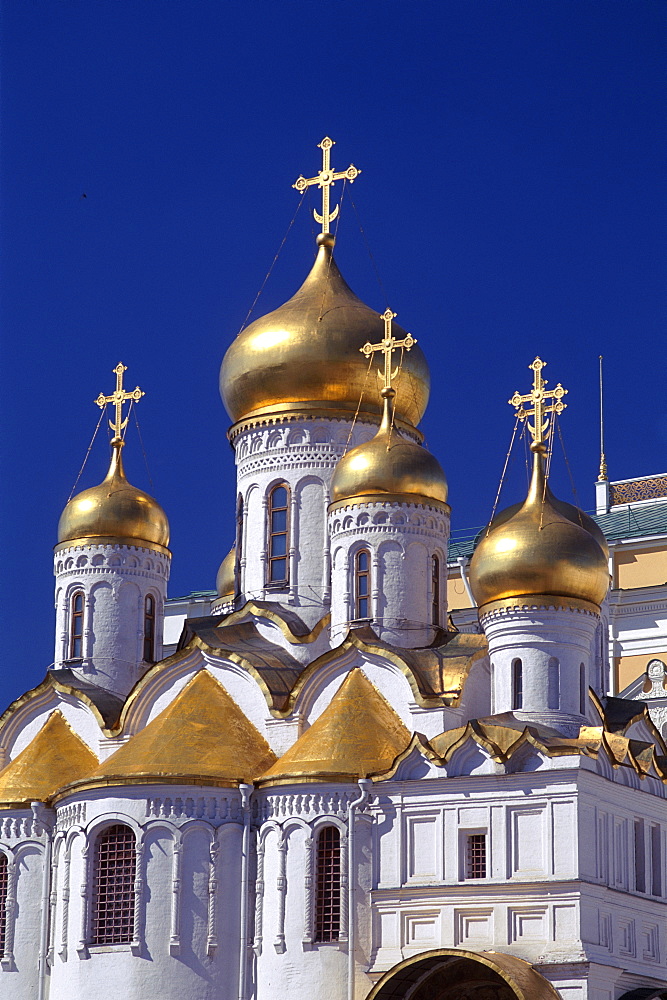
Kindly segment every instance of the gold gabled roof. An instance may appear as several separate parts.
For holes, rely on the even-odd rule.
[[[259,779],[262,785],[311,782],[354,781],[375,772],[386,770],[410,741],[410,734],[399,717],[380,693],[359,668],[354,668],[347,676],[326,709],[313,724],[279,760]]]
[[[161,783],[234,785],[256,778],[275,762],[276,758],[266,741],[218,681],[207,670],[199,670],[164,711],[101,764],[89,779],[91,784]]]
[[[59,710],[54,710],[42,728],[33,739],[0,773],[0,808],[27,806],[33,801],[45,801],[62,786],[90,775],[98,766],[99,760],[90,749],[72,729]]]

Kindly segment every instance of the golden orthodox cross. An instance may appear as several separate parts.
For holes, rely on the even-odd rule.
[[[337,218],[339,210],[338,205],[330,212],[330,189],[335,180],[346,179],[353,182],[361,172],[352,164],[344,171],[334,171],[330,165],[330,155],[331,147],[336,143],[326,136],[318,146],[322,151],[322,168],[317,176],[306,179],[302,174],[292,186],[300,193],[304,192],[307,187],[317,184],[322,190],[322,212],[321,216],[315,209],[313,212],[315,220],[322,225],[322,234],[328,234],[330,230],[330,223]]]
[[[122,413],[123,403],[129,400],[137,401],[145,394],[138,386],[132,391],[123,390],[123,373],[128,369],[120,362],[113,370],[116,376],[116,389],[111,395],[106,396],[102,393],[96,398],[95,402],[102,410],[108,402],[113,404],[115,408],[115,421],[109,421],[109,425],[114,432],[114,437],[111,443],[116,444],[122,441],[121,431],[126,427],[129,417],[123,420]]]
[[[543,444],[550,422],[546,414],[552,413],[561,414],[568,404],[562,403],[562,398],[568,391],[560,383],[552,390],[546,390],[547,380],[542,380],[541,371],[546,364],[537,356],[529,367],[534,371],[533,389],[528,393],[522,396],[517,391],[508,402],[517,409],[517,417],[524,422],[529,416],[534,416],[534,426],[528,422],[528,427],[536,445]],[[525,402],[532,404],[532,408],[526,409],[522,406]]]
[[[372,344],[368,341],[360,350],[367,358],[377,351],[384,353],[384,373],[379,372],[384,378],[384,389],[390,389],[392,379],[396,377],[398,367],[392,373],[392,359],[393,351],[399,348],[404,348],[409,351],[418,341],[409,333],[401,340],[394,338],[392,331],[392,320],[397,315],[388,308],[381,316],[385,325],[385,334],[383,339],[380,343]]]

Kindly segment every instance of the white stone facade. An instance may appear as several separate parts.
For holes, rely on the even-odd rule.
[[[404,647],[422,647],[433,642],[438,629],[446,626],[447,545],[449,534],[449,514],[440,507],[417,503],[375,502],[355,502],[337,504],[328,516],[332,567],[331,633],[333,642],[342,640],[356,618],[354,569],[355,555],[360,549],[367,549],[370,555],[370,618],[374,630],[380,638]],[[433,558],[437,558],[438,580],[434,595]],[[434,624],[434,598],[438,606],[437,620]]]
[[[586,721],[591,666],[595,663],[595,640],[598,632],[599,616],[592,607],[549,606],[549,601],[537,599],[530,607],[509,606],[482,612],[481,621],[489,643],[492,677],[492,714],[512,712],[522,721],[539,722],[559,728],[572,724],[577,727]]]
[[[69,668],[82,679],[120,696],[125,696],[145,669],[144,648],[146,598],[150,595],[155,600],[153,661],[161,660],[164,610],[171,557],[167,551],[136,545],[112,544],[59,545],[54,556],[56,620],[56,637],[54,663],[56,669]],[[78,593],[83,593],[83,628],[81,657],[73,656],[72,643],[73,596]]]

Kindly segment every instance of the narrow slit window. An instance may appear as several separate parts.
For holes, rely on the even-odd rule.
[[[560,672],[558,659],[554,657],[550,657],[548,664],[548,705],[549,709],[560,709]]]
[[[654,896],[662,897],[662,875],[661,852],[661,834],[659,825],[651,825],[651,843],[650,847],[651,853],[651,891]]]
[[[144,625],[143,658],[145,662],[154,662],[155,658],[155,598],[150,594],[145,597],[144,614]]]
[[[283,485],[275,486],[269,495],[268,514],[268,583],[286,583],[288,579],[288,556],[289,548],[288,544],[289,528],[289,493],[287,487]]]
[[[84,595],[83,591],[77,591],[72,595],[70,607],[70,638],[69,659],[82,659],[83,655],[84,604]]]
[[[512,663],[512,706],[513,710],[520,710],[523,706],[523,687],[522,664],[521,659],[515,659]]]
[[[235,593],[239,592],[241,588],[241,563],[243,555],[243,533],[244,505],[243,498],[239,494],[237,502],[236,525],[236,540],[235,571]]]
[[[637,892],[646,892],[645,856],[645,837],[644,824],[643,820],[636,819],[634,823],[634,849],[635,871],[635,888]]]
[[[432,555],[431,568],[432,574],[431,583],[432,605],[431,613],[432,619],[432,624],[436,626],[440,626],[440,558],[436,555]]]
[[[8,857],[0,852],[0,958],[4,955],[6,935],[7,907],[7,902],[9,883]]]
[[[487,872],[486,843],[486,833],[476,833],[467,836],[466,841],[465,874],[466,879],[477,879],[486,878]]]
[[[370,617],[370,552],[366,549],[360,549],[355,555],[355,561],[354,565],[355,571],[355,619],[365,619]]]
[[[95,945],[124,944],[132,942],[134,931],[134,916],[136,861],[135,838],[132,830],[123,824],[116,824],[103,830],[98,836],[95,843],[92,928],[91,943]]]
[[[322,942],[338,940],[340,931],[340,833],[336,826],[326,826],[320,832],[317,844],[317,880],[315,914],[315,941]]]
[[[586,680],[586,668],[584,663],[580,663],[580,715],[586,715],[587,699],[587,693],[588,695]]]

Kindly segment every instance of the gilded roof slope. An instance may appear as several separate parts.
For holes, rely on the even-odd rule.
[[[339,271],[332,254],[331,238],[320,242],[315,263],[302,286],[289,301],[242,330],[227,350],[220,370],[220,393],[231,420],[238,421],[251,415],[319,409],[355,412],[366,385],[369,365],[359,349],[367,341],[382,341],[385,326],[379,314],[366,305],[352,292]],[[416,426],[424,413],[428,399],[430,378],[426,358],[418,345],[403,357],[398,388],[397,417]],[[381,409],[374,392],[365,392],[361,412],[379,416]],[[396,325],[394,330],[398,340],[406,334]]]
[[[42,728],[33,739],[0,773],[0,809],[20,805],[27,806],[33,801],[45,801],[64,785],[89,775],[97,768],[99,761],[90,749],[71,728],[59,710],[54,710]]]
[[[393,709],[359,668],[354,668],[348,674],[328,706],[314,723],[278,761],[261,777],[261,784],[275,784],[312,781],[354,781],[371,773],[388,769],[396,757],[410,742],[410,733]]]
[[[127,782],[140,783],[144,781],[193,782],[228,785],[253,780],[275,762],[276,758],[266,741],[218,681],[205,669],[196,674],[163,712],[101,764],[91,776],[93,783],[121,784]]]

